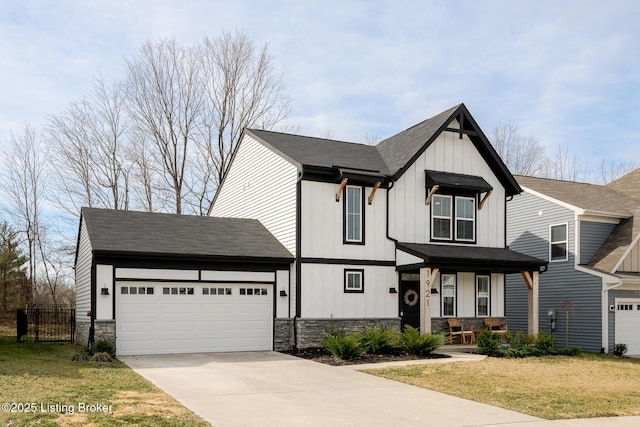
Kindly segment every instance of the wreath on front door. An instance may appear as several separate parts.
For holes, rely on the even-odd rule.
[[[408,306],[415,306],[417,303],[419,298],[418,294],[415,290],[411,289],[410,289],[405,292],[404,297],[404,303]]]

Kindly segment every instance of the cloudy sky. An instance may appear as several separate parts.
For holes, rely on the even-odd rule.
[[[124,58],[136,52],[145,40],[173,36],[186,45],[200,41],[205,35],[216,36],[222,30],[246,30],[257,43],[269,43],[271,54],[285,78],[293,109],[291,119],[303,134],[361,142],[369,135],[385,138],[463,101],[487,134],[499,123],[514,122],[524,134],[538,138],[551,152],[563,146],[594,170],[602,159],[640,161],[640,1],[435,1],[272,1],[162,0],[56,1],[0,0],[0,142],[26,122],[42,127],[51,113],[58,113],[89,91],[94,77],[100,73],[110,82],[123,77]]]

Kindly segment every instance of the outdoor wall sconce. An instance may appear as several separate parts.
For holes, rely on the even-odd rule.
[[[398,293],[395,287],[394,288],[393,286],[389,288],[389,293],[392,294],[396,294]]]
[[[281,290],[280,291],[280,295],[281,297],[285,297],[288,296],[284,288]]]
[[[432,295],[437,294],[439,293],[437,289],[438,288],[432,288],[431,291],[430,291]]]
[[[109,291],[107,287],[106,286],[101,288],[101,295],[104,296],[109,296]]]

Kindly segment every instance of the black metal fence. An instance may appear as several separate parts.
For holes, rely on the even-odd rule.
[[[17,340],[25,342],[74,342],[75,328],[75,309],[67,306],[45,305],[29,306],[25,309],[17,309]]]

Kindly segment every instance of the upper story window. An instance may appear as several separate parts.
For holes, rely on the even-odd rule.
[[[439,195],[437,194],[433,196],[431,203],[432,208],[431,212],[432,218],[431,222],[432,240],[441,240],[461,242],[475,242],[476,216],[476,200],[472,197],[445,195]]]
[[[363,222],[363,210],[364,206],[363,191],[363,187],[353,186],[345,186],[345,193],[344,218],[345,225],[344,228],[344,243],[364,243]]]
[[[550,261],[566,261],[568,258],[568,226],[566,222],[565,224],[551,225],[550,228],[550,240],[549,257]]]
[[[463,241],[475,241],[475,198],[465,197],[456,197],[455,200],[456,210],[455,208],[456,216],[456,222],[455,226],[456,230],[456,240]]]
[[[434,195],[432,202],[432,238],[435,239],[451,240],[452,226],[451,215],[452,217],[452,197],[443,195]]]

